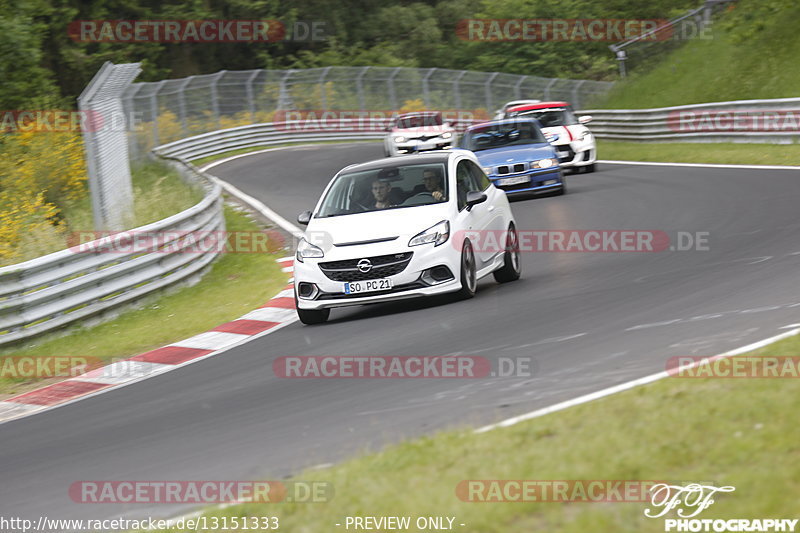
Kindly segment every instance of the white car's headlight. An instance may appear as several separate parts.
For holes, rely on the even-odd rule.
[[[551,159],[544,159],[540,160],[531,162],[531,169],[538,169],[547,168],[551,167],[555,165],[555,160]]]
[[[322,249],[310,243],[303,238],[300,241],[298,245],[296,255],[296,259],[300,262],[304,262],[304,258],[320,258],[324,257],[324,253]]]
[[[446,242],[449,238],[450,230],[450,226],[448,220],[444,220],[421,232],[410,239],[408,246],[415,246],[432,243],[438,246]]]
[[[394,137],[394,142],[397,143],[402,143],[407,141],[406,137],[402,136],[398,136]]]
[[[452,137],[452,133],[450,132],[445,132],[440,136],[444,139],[448,139]]]
[[[580,138],[581,141],[583,141],[591,138],[592,135],[590,131],[585,131]]]

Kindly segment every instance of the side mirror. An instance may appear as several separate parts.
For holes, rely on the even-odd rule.
[[[590,115],[583,115],[585,116],[580,116],[578,119],[579,123],[584,124],[590,123],[593,119],[594,118]]]
[[[298,223],[302,225],[308,225],[310,221],[312,216],[312,212],[310,211],[305,211],[301,213],[300,213],[297,218]]]
[[[466,199],[466,205],[468,210],[472,208],[473,206],[484,202],[488,199],[486,194],[482,192],[478,191],[468,191]]]

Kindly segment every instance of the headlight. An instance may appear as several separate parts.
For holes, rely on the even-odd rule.
[[[591,132],[589,131],[585,131],[580,138],[581,141],[585,140],[591,137]]]
[[[531,168],[536,169],[547,168],[551,167],[555,165],[555,161],[552,159],[544,159],[540,160],[531,162]]]
[[[416,246],[431,243],[435,243],[435,247],[444,243],[449,239],[450,227],[448,220],[444,220],[418,234],[410,239],[408,246]]]
[[[398,136],[394,138],[394,142],[398,143],[402,143],[407,141],[406,137],[402,136]]]
[[[491,175],[492,173],[492,167],[482,167],[484,172],[488,175]]]
[[[448,139],[452,137],[452,133],[450,132],[444,132],[441,136],[441,138],[446,139]]]
[[[304,262],[304,258],[319,258],[324,257],[324,253],[322,249],[310,243],[303,238],[299,243],[297,249],[296,255],[296,259],[301,262]]]

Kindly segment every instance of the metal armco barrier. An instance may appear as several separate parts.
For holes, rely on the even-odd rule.
[[[191,232],[225,231],[221,186],[211,183],[191,165],[180,162],[181,170],[188,179],[201,182],[205,190],[205,197],[191,208],[162,220],[129,231],[125,231],[22,263],[0,268],[0,345],[12,343],[114,310],[159,290],[190,279],[197,275],[219,255],[219,250],[184,253],[190,244],[180,240],[179,236]],[[137,235],[153,234],[165,235],[164,245],[172,243],[174,250],[149,252],[135,251],[103,251],[104,246],[121,248],[132,247]]]
[[[651,109],[631,110],[583,110],[578,113],[594,116],[589,126],[593,133],[600,139],[651,142],[707,142],[766,143],[789,144],[800,141],[800,98],[749,100],[709,103]]]

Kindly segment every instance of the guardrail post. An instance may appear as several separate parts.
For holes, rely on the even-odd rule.
[[[186,117],[185,89],[193,79],[195,76],[187,77],[178,89],[179,116],[182,128],[182,134],[188,134],[188,129]]]
[[[493,80],[497,77],[499,73],[495,72],[490,75],[490,76],[485,83],[484,89],[485,91],[486,105],[487,111],[491,112],[493,105],[492,106],[491,84]]]
[[[585,82],[587,80],[582,80],[574,85],[572,92],[572,104],[574,108],[580,108],[581,104],[581,100],[579,96],[579,91],[581,87]]]
[[[212,109],[217,127],[220,128],[221,126],[220,118],[219,101],[217,84],[220,78],[228,71],[222,70],[216,74],[212,82],[211,87]]]
[[[468,71],[462,70],[459,74],[453,81],[453,87],[455,99],[455,108],[460,111],[462,107],[462,100],[460,88],[460,81]]]
[[[166,82],[166,80],[160,82],[153,93],[150,98],[151,113],[153,126],[153,140],[154,146],[158,146],[160,144],[158,123],[159,115],[160,116],[157,97],[160,91]]]
[[[436,71],[436,68],[430,68],[426,73],[423,78],[422,82],[423,96],[423,102],[426,109],[430,109],[431,107],[429,89],[429,85],[428,81],[430,76]]]
[[[256,111],[254,94],[253,89],[253,82],[258,75],[260,71],[256,69],[248,78],[246,84],[246,91],[247,103],[251,118],[252,123],[256,121]]]
[[[331,67],[330,66],[324,68],[318,82],[320,89],[321,107],[323,111],[327,111],[327,97],[325,83],[325,79]]]
[[[555,83],[559,79],[557,78],[551,78],[549,83],[546,86],[544,90],[544,94],[543,96],[545,100],[552,100],[551,93],[551,88]]]
[[[365,98],[363,88],[363,78],[366,73],[371,67],[367,66],[362,68],[356,78],[357,92],[359,103],[360,110],[362,111],[366,110]]]
[[[520,76],[520,78],[514,87],[515,95],[515,99],[517,99],[518,100],[522,98],[521,93],[521,86],[528,76],[522,75],[524,76]]]
[[[392,111],[398,110],[397,99],[396,92],[394,84],[394,79],[401,69],[401,67],[396,67],[390,75],[387,81],[388,88],[389,92],[390,106]]]

